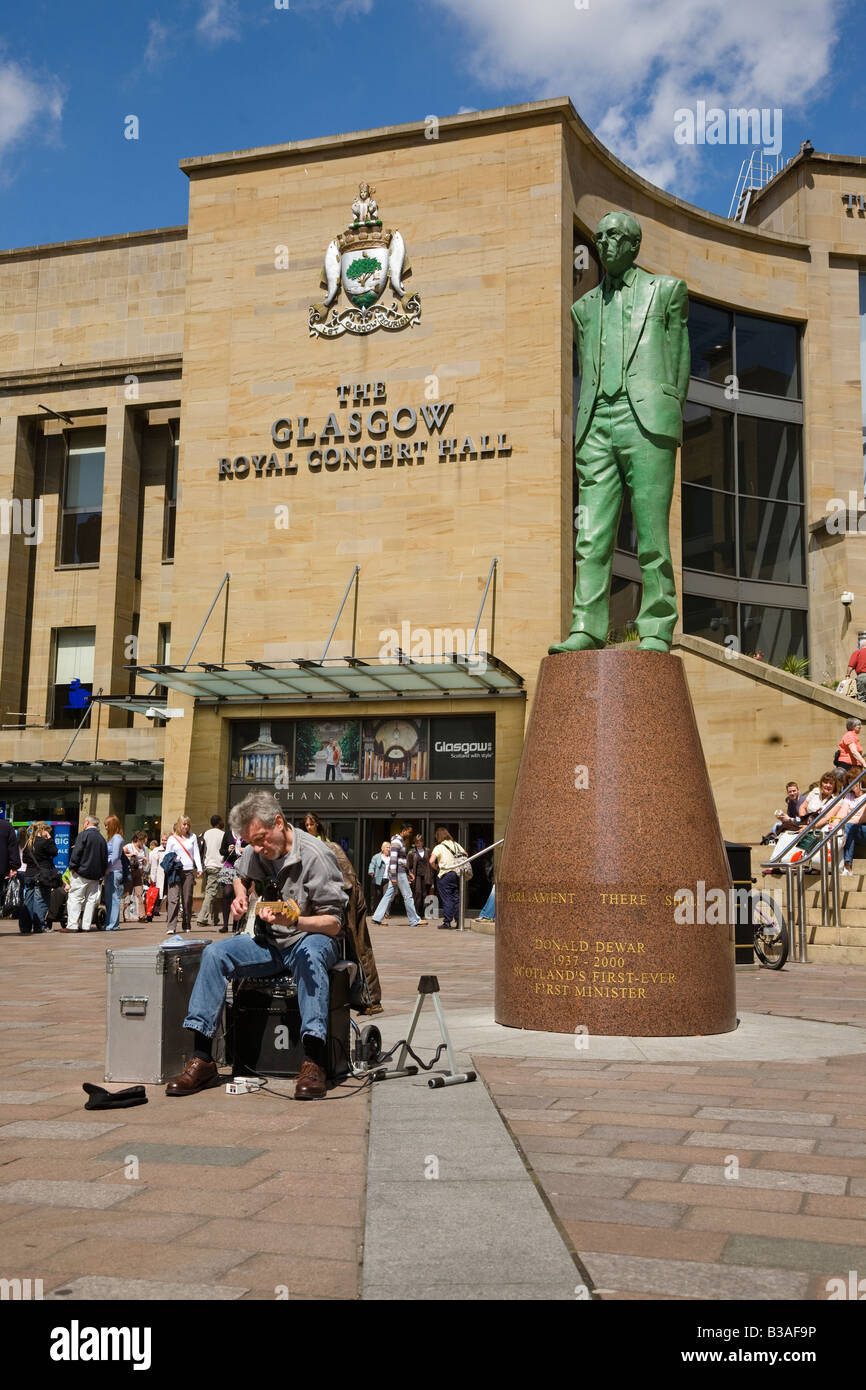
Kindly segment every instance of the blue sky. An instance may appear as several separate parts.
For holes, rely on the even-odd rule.
[[[405,122],[567,94],[590,127],[625,161],[676,194],[725,215],[745,148],[737,145],[682,146],[674,141],[675,111],[698,104],[782,109],[782,155],[791,157],[807,135],[818,150],[866,154],[866,87],[859,69],[866,46],[866,7],[851,0],[599,0],[291,0],[281,9],[271,0],[175,0],[170,3],[34,0],[7,18],[0,34],[0,247],[13,247],[185,222],[188,183],[176,166],[182,157]],[[139,119],[139,139],[124,139],[124,121],[131,114]]]

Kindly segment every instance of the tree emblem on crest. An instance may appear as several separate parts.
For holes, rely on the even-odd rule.
[[[309,320],[311,336],[335,337],[344,333],[367,334],[380,327],[390,330],[401,329],[420,320],[420,301],[418,293],[404,290],[403,280],[411,272],[401,232],[384,228],[374,196],[375,188],[363,181],[352,205],[352,220],[345,231],[332,241],[326,250],[321,285],[326,291],[324,300],[311,305]],[[379,302],[389,281],[395,298],[390,308]],[[353,307],[338,311],[336,303],[341,287]]]

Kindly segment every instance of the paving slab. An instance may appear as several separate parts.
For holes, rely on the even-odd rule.
[[[373,1091],[364,1252],[363,1299],[368,1300],[437,1298],[459,1278],[462,1285],[474,1288],[474,1299],[498,1299],[520,1270],[520,1284],[552,1300],[572,1299],[578,1278],[573,1260],[481,1082],[435,1091],[406,1079],[377,1084]]]

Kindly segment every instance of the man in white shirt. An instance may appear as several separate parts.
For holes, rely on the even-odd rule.
[[[203,883],[204,897],[200,911],[196,919],[196,925],[203,927],[209,926],[218,927],[221,914],[222,889],[219,883],[219,875],[223,867],[223,860],[220,849],[224,835],[224,822],[218,814],[213,814],[210,820],[210,827],[201,838],[201,845],[203,864]]]

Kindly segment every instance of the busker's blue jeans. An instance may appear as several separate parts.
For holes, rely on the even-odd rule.
[[[289,973],[296,982],[302,1034],[326,1041],[329,1004],[329,971],[341,956],[340,939],[316,933],[307,933],[294,945],[286,949],[268,946],[243,932],[222,942],[209,944],[203,951],[200,969],[191,995],[188,1014],[183,1026],[209,1037],[214,1035],[224,1007],[228,983],[234,977],[263,978]]]
[[[415,906],[407,874],[399,872],[396,881],[389,881],[385,892],[373,915],[372,920],[379,924],[387,912],[389,906],[397,891],[401,893],[410,925],[414,927],[420,924],[422,919],[419,915]]]

